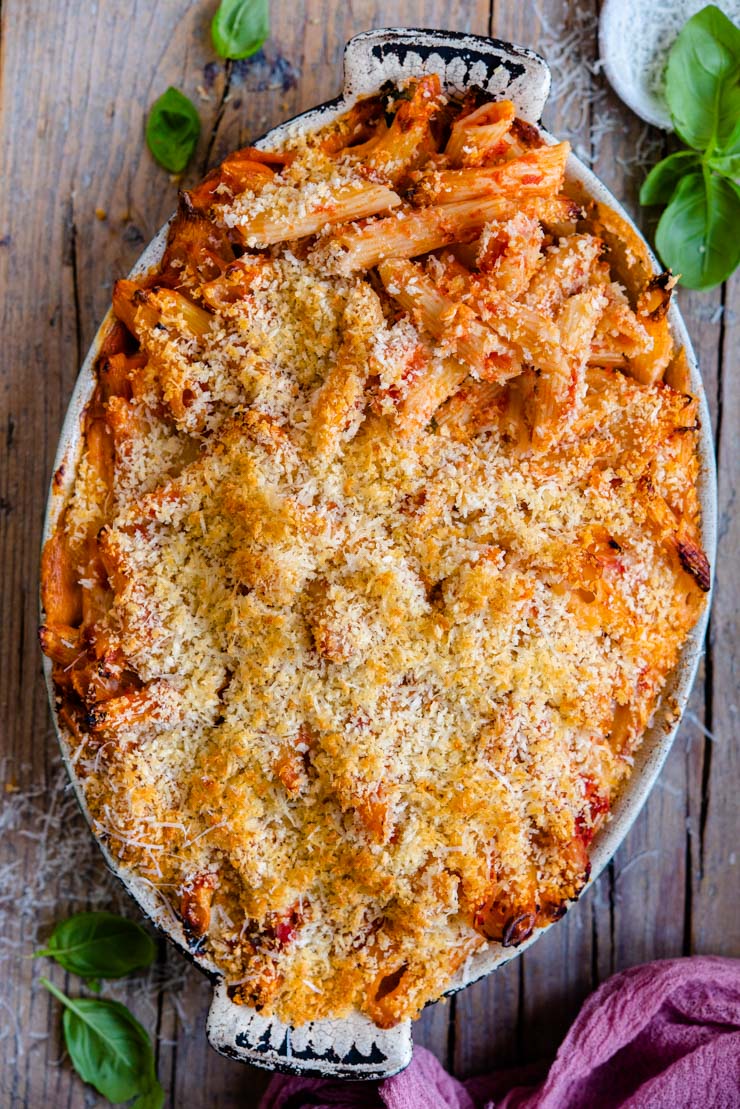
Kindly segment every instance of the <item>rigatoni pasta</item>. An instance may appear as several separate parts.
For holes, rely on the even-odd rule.
[[[697,402],[667,322],[670,274],[625,289],[604,235],[605,214],[567,194],[567,144],[553,144],[515,116],[514,106],[469,93],[457,103],[429,76],[358,102],[345,116],[311,136],[294,134],[281,150],[239,150],[181,199],[159,268],[114,286],[114,322],[101,346],[74,488],[43,554],[43,650],[51,657],[60,709],[97,832],[123,867],[151,882],[177,915],[193,948],[205,952],[227,978],[233,999],[295,1023],[361,1009],[383,1027],[408,1017],[445,990],[458,966],[487,944],[515,945],[561,914],[587,880],[589,845],[608,815],[709,585],[709,566],[701,548],[696,456]]]

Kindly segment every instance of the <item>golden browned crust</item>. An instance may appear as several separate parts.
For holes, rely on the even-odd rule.
[[[489,186],[516,179],[528,201],[505,197],[476,228],[474,204],[425,222],[414,207],[420,171],[475,190],[458,127],[454,158],[444,150],[455,108],[442,102],[435,78],[404,89],[389,126],[378,98],[363,103],[326,133],[277,153],[239,151],[182,201],[159,271],[114,289],[115,324],[101,349],[74,491],[44,552],[42,647],[53,660],[60,710],[97,832],[124,866],[153,884],[180,918],[189,941],[222,968],[235,998],[294,1023],[360,1008],[382,1027],[417,1014],[484,943],[515,945],[561,913],[588,880],[588,846],[631,768],[635,751],[709,585],[709,565],[700,545],[696,447],[697,405],[665,319],[671,279],[653,277],[643,245],[615,214],[591,202],[587,220],[536,174],[541,137],[506,114],[464,104],[476,128],[472,167],[528,156],[524,172],[488,173]],[[347,252],[378,229],[384,237],[369,270]],[[425,226],[421,264],[392,228]],[[368,206],[362,227],[338,228],[340,210]],[[303,230],[299,239],[280,238],[284,222]],[[391,238],[397,253],[374,268]]]

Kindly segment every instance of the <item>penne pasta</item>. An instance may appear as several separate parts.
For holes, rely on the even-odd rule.
[[[278,243],[313,236],[334,225],[365,218],[393,209],[401,203],[399,196],[385,185],[359,181],[341,187],[334,193],[312,205],[305,205],[300,199],[300,193],[287,185],[269,196],[270,201],[264,210],[246,219],[242,219],[235,223],[235,227],[243,241],[249,247],[263,248]],[[283,214],[281,207],[287,208],[287,213]]]
[[[374,151],[388,134],[389,129],[384,117],[382,115],[373,131],[365,141],[356,145],[349,147],[346,152],[351,158],[362,161]]]
[[[108,699],[96,705],[88,714],[88,720],[92,731],[110,736],[114,736],[123,730],[147,723],[156,718],[157,709],[162,699],[171,690],[167,682],[155,681],[149,687],[131,689],[120,695]]]
[[[685,351],[685,347],[682,346],[679,350],[672,358],[665,372],[664,378],[665,382],[677,391],[686,394],[691,394],[691,382],[689,369]]]
[[[541,454],[561,438],[569,422],[575,418],[582,404],[585,390],[585,372],[590,352],[592,338],[600,315],[606,305],[606,299],[597,287],[570,296],[558,314],[557,321],[566,358],[561,371],[541,374],[534,387],[530,411],[532,442],[533,450]]]
[[[116,459],[117,467],[122,464],[130,447],[146,430],[146,424],[138,407],[122,397],[112,397],[109,401],[106,408],[106,422],[111,433]]]
[[[699,544],[695,526],[685,517],[678,518],[666,500],[657,489],[650,475],[646,474],[640,480],[638,488],[647,519],[667,547],[677,558],[684,571],[690,575],[702,592],[708,592],[711,585],[711,577],[709,565],[706,555]]]
[[[273,268],[269,258],[260,254],[246,255],[234,262],[218,277],[203,284],[200,288],[200,296],[209,308],[219,313],[230,314],[233,306],[237,306],[247,298],[255,284],[263,277],[268,277]]]
[[[44,624],[39,630],[39,637],[42,649],[54,662],[64,667],[71,667],[86,650],[79,628],[58,624]]]
[[[529,306],[513,300],[498,290],[485,274],[468,274],[462,278],[462,287],[457,289],[457,295],[472,306],[481,319],[505,341],[516,347],[520,361],[551,373],[563,373],[565,369],[560,330],[553,320]]]
[[[566,160],[570,151],[570,143],[565,142],[528,152],[517,158],[489,167],[446,170],[432,170],[422,176],[414,190],[414,200],[420,204],[445,203],[469,200],[476,197],[493,195],[525,197],[530,196],[555,196],[562,187]]]
[[[162,263],[163,284],[168,284],[175,288],[196,289],[222,272],[234,259],[234,253],[225,228],[215,228],[206,211],[195,209],[189,194],[183,192],[179,197],[178,211],[168,230],[167,245]]]
[[[109,585],[105,568],[100,552],[97,535],[89,535],[86,540],[86,557],[87,571],[82,586],[82,624],[87,640],[102,653],[108,642],[108,636],[104,627],[113,599],[113,593]],[[102,650],[97,646],[102,641]]]
[[[371,345],[374,334],[383,324],[382,308],[376,293],[368,286],[360,284],[352,291],[343,315],[344,338],[336,359],[314,399],[309,434],[318,454],[325,460],[330,460],[340,449],[342,445],[354,436],[364,415],[365,387],[371,368]]]
[[[543,231],[536,217],[520,212],[507,221],[487,223],[477,244],[475,259],[478,269],[487,275],[489,284],[516,299],[526,290],[540,261],[540,255],[543,239]]]
[[[475,381],[470,379],[436,411],[434,419],[441,434],[446,437],[463,440],[498,424],[506,403],[506,390],[500,385],[485,381]]]
[[[469,241],[491,221],[511,221],[518,215],[546,222],[552,218],[565,217],[573,212],[573,202],[564,198],[531,198],[520,204],[505,197],[485,197],[405,212],[359,226],[341,227],[331,235],[324,247],[330,264],[340,273],[349,273],[377,266],[379,262],[389,258],[411,258],[457,242]]]
[[[562,239],[547,251],[524,296],[524,302],[545,312],[552,312],[567,298],[583,290],[588,283],[592,271],[601,253],[602,245],[600,240],[589,234],[579,234]]]
[[[420,155],[425,158],[437,149],[430,127],[431,121],[440,107],[441,87],[438,75],[432,74],[423,77],[409,87],[401,98],[390,126],[385,133],[379,133],[370,150],[363,153],[361,159],[365,165],[393,184],[399,183],[408,173]]]
[[[607,299],[607,304],[599,320],[592,343],[591,360],[602,365],[627,365],[627,360],[650,352],[653,347],[653,340],[642,322],[632,310],[624,295],[612,285],[601,286]]]
[[[114,310],[121,314],[139,342],[147,358],[140,395],[152,402],[155,396],[166,405],[178,426],[197,432],[203,427],[208,416],[211,368],[204,356],[205,347],[214,319],[213,315],[177,291],[166,288],[139,288],[134,282],[117,282],[114,288]]]
[[[42,580],[42,602],[46,617],[46,625],[63,625],[75,627],[80,623],[82,615],[82,593],[68,541],[63,531],[59,529],[49,539],[44,547],[41,566]]]
[[[191,336],[202,338],[210,329],[212,316],[180,293],[166,288],[143,288],[134,281],[121,280],[114,283],[113,304],[115,313],[140,342],[145,340],[155,328],[171,329],[176,332],[181,330]]]
[[[402,435],[412,435],[426,426],[435,415],[440,406],[459,388],[466,379],[469,371],[467,366],[453,358],[446,358],[439,360],[433,360],[419,378],[415,380],[398,403],[396,423]]]
[[[87,422],[86,433],[86,444],[87,456],[91,466],[108,493],[112,489],[113,481],[114,459],[113,441],[110,433],[110,429],[105,419],[93,419]]]
[[[146,336],[156,328],[161,327],[201,339],[210,331],[213,318],[210,314],[181,294],[173,290],[162,289],[141,290],[134,295],[135,308],[134,321],[134,333],[139,337]]]
[[[402,212],[395,216],[370,222],[362,226],[349,226],[334,233],[327,244],[330,262],[338,272],[347,273],[373,268],[385,259],[408,258],[423,254],[475,234],[475,223],[468,229],[469,218],[468,214],[458,218],[443,209],[430,208],[423,211]]]
[[[674,355],[674,347],[667,316],[672,290],[677,280],[669,273],[663,273],[649,282],[638,298],[637,311],[638,317],[651,341],[650,346],[631,357],[629,361],[629,373],[642,384],[654,384],[662,379]]]
[[[503,381],[519,372],[521,368],[514,349],[483,324],[467,306],[458,303],[438,291],[431,280],[414,264],[406,261],[395,260],[381,263],[378,271],[387,292],[417,319],[421,326],[465,363],[475,375],[494,381]]]
[[[286,160],[283,156],[247,147],[228,156],[221,166],[210,172],[201,184],[186,194],[189,206],[198,212],[207,212],[218,200],[223,200],[225,195],[235,196],[246,191],[257,193],[266,185],[271,183],[276,171],[284,165]]]
[[[611,351],[604,349],[603,345],[595,342],[588,360],[588,365],[592,367],[598,367],[625,370],[628,368],[628,360],[625,355],[617,351]]]
[[[515,106],[511,101],[506,100],[483,105],[455,121],[445,148],[445,153],[452,166],[477,166],[500,150],[503,140],[510,130],[515,117]]]
[[[674,352],[674,346],[667,320],[653,321],[646,318],[644,325],[651,341],[649,350],[637,354],[627,360],[627,364],[630,375],[643,384],[647,385],[654,384],[661,380],[672,359]]]
[[[101,386],[102,400],[107,401],[114,397],[130,399],[133,392],[133,382],[147,363],[147,356],[142,352],[129,356],[121,352],[100,360],[99,367],[99,378]]]
[[[386,132],[387,128],[383,113],[383,101],[381,97],[369,97],[359,101],[327,131],[326,135],[320,140],[319,148],[327,154],[337,154],[341,151],[350,152],[354,157],[360,150],[375,134],[378,127],[382,126]]]
[[[500,419],[501,434],[511,445],[512,449],[517,456],[521,456],[531,451],[531,411],[535,389],[540,380],[533,370],[528,369],[508,383],[506,387],[503,407]]]

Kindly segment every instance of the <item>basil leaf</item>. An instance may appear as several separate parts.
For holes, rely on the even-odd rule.
[[[152,939],[138,924],[110,912],[81,912],[58,924],[49,939],[47,946],[35,954],[53,957],[65,970],[89,980],[90,988],[95,988],[95,980],[102,978],[119,978],[137,969],[151,964],[156,954],[156,948]]]
[[[74,1067],[81,1078],[114,1104],[137,1097],[140,1109],[159,1109],[164,1095],[157,1101],[161,1088],[156,1077],[153,1052],[147,1033],[126,1007],[116,1001],[85,998],[70,999],[45,978],[40,978],[41,983],[64,1005],[63,1024],[65,1043]]]
[[[201,127],[199,115],[191,100],[177,89],[171,86],[153,104],[146,123],[146,139],[148,147],[158,163],[171,173],[179,173],[184,170],[196,147]]]
[[[164,1091],[157,1080],[155,1084],[147,1091],[139,1096],[132,1104],[131,1109],[162,1109],[164,1104],[165,1096]]]
[[[740,116],[732,133],[726,144],[712,153],[708,160],[708,165],[724,176],[735,178],[740,177]]]
[[[737,181],[740,176],[740,154],[717,154],[710,158],[708,164],[710,170],[713,170],[725,177],[729,177],[733,181]]]
[[[684,150],[673,153],[661,161],[650,171],[641,188],[639,197],[641,205],[660,204],[667,204],[670,200],[680,179],[684,173],[700,165],[700,156],[693,151]]]
[[[740,177],[740,153],[733,153],[731,154],[719,154],[714,156],[708,160],[708,166],[724,177],[736,180]]]
[[[731,274],[740,262],[740,236],[736,233],[740,220],[740,189],[730,181],[708,172],[696,172],[688,173],[680,182],[672,200],[661,216],[656,233],[656,246],[663,263],[681,276],[681,284],[691,289],[706,289],[722,282]]]
[[[211,23],[211,36],[216,53],[222,58],[235,60],[244,59],[256,53],[263,45],[270,33],[269,10],[269,0],[222,0]]]
[[[699,150],[723,148],[729,140],[740,117],[740,31],[715,5],[708,5],[687,21],[670,50],[666,73],[666,97],[675,129],[687,144]]]

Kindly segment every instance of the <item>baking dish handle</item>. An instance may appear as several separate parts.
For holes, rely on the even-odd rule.
[[[366,1017],[356,1011],[341,1019],[315,1021],[294,1029],[275,1018],[263,1016],[247,1006],[235,1004],[229,997],[226,984],[220,980],[215,987],[207,1023],[207,1032],[210,1043],[220,1054],[266,1069],[307,1076],[370,1080],[387,1078],[409,1065],[412,1052],[411,1025],[408,1021],[388,1030],[379,1029]]]
[[[550,90],[551,76],[546,60],[532,50],[495,39],[455,32],[406,28],[375,29],[359,34],[347,43],[344,56],[345,96],[353,98],[371,94],[387,81],[396,81],[423,73],[439,73],[445,88],[460,91],[476,86],[498,99],[507,98],[514,102],[519,116],[531,123],[539,122]]]

